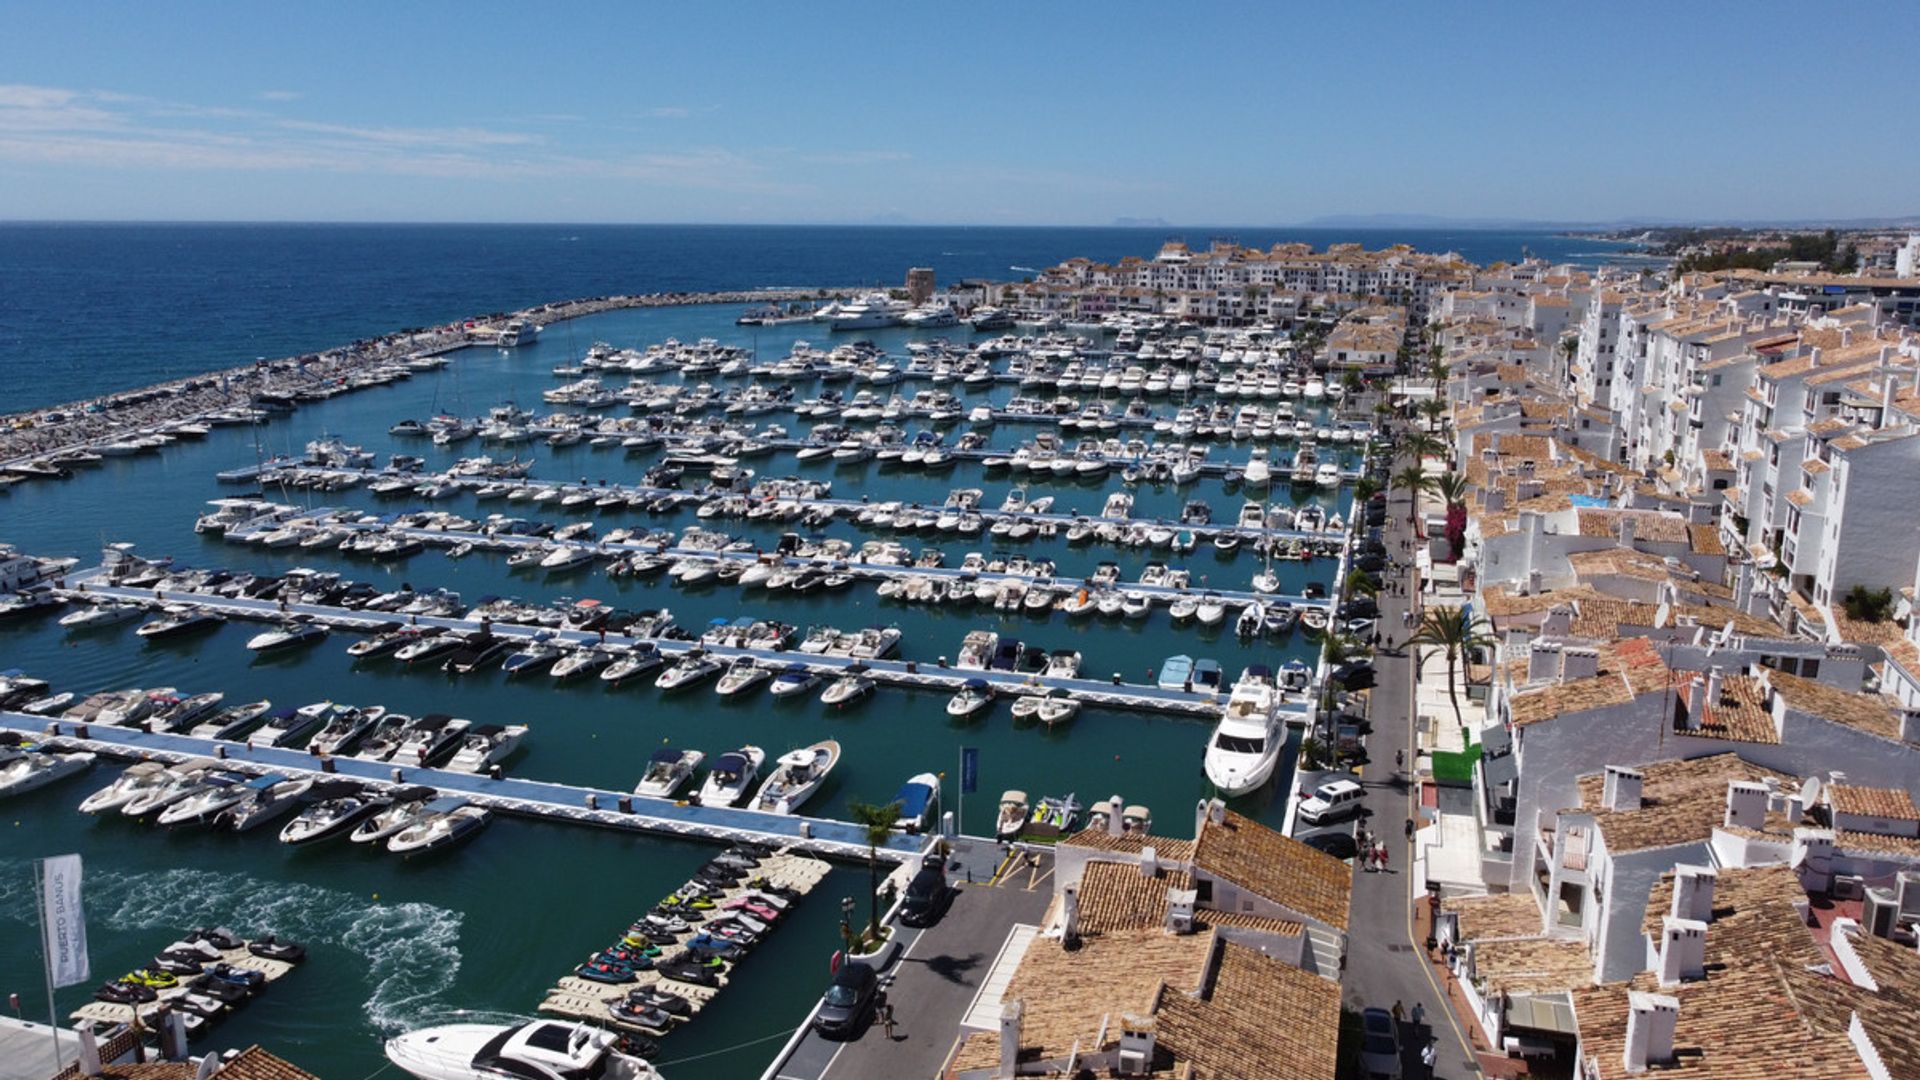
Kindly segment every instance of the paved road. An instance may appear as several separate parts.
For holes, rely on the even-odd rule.
[[[777,1071],[778,1080],[897,1078],[912,1080],[936,1077],[953,1049],[961,1020],[1015,923],[1039,924],[1052,898],[1052,855],[1043,855],[1037,866],[1016,868],[995,884],[989,884],[1004,852],[995,844],[975,843],[960,852],[949,866],[959,890],[949,911],[936,925],[918,933],[901,927],[904,955],[884,974],[896,1018],[895,1038],[889,1041],[877,1025],[870,1025],[850,1042],[832,1042],[809,1033]]]
[[[1342,982],[1344,1003],[1350,1008],[1390,1007],[1398,1000],[1410,1015],[1417,1002],[1425,1016],[1418,1029],[1406,1023],[1404,1075],[1409,1078],[1439,1077],[1451,1080],[1481,1075],[1469,1043],[1454,1022],[1427,959],[1423,936],[1416,939],[1412,924],[1411,867],[1412,845],[1405,840],[1404,821],[1417,815],[1409,769],[1395,767],[1394,750],[1404,750],[1409,766],[1415,757],[1411,718],[1411,658],[1384,654],[1377,657],[1378,683],[1371,701],[1372,732],[1366,742],[1371,761],[1359,769],[1366,792],[1364,825],[1389,847],[1387,872],[1368,872],[1355,868],[1347,962]],[[1391,558],[1411,562],[1400,550],[1401,541],[1410,536],[1408,500],[1398,491],[1390,495],[1386,541]],[[1410,600],[1403,593],[1380,595],[1382,634],[1402,646],[1408,634],[1401,620]],[[1431,1071],[1419,1061],[1419,1050],[1431,1037],[1438,1040],[1436,1065]],[[1408,574],[1390,575],[1407,584]]]

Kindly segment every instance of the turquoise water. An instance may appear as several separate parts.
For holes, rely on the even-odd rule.
[[[292,851],[264,836],[156,832],[118,820],[94,822],[70,809],[106,772],[4,805],[13,833],[0,908],[19,932],[0,935],[0,971],[33,971],[24,857],[77,849],[88,857],[95,971],[105,976],[135,965],[181,930],[213,920],[314,941],[317,958],[214,1037],[220,1045],[262,1041],[323,1076],[363,1076],[381,1065],[376,1035],[463,1009],[527,1013],[548,983],[682,881],[708,854],[696,845],[504,820],[469,846],[432,862],[408,864],[341,847]],[[881,801],[914,772],[952,770],[960,746],[981,748],[980,792],[965,809],[977,832],[1005,787],[1147,803],[1170,835],[1189,836],[1191,806],[1210,793],[1199,768],[1206,724],[1090,709],[1064,729],[1015,728],[1003,707],[964,727],[948,721],[941,696],[886,690],[858,709],[832,713],[810,697],[774,705],[764,694],[728,703],[705,691],[665,700],[648,685],[608,691],[595,681],[555,690],[543,677],[510,682],[498,673],[461,680],[379,664],[355,669],[340,636],[298,655],[258,660],[242,646],[255,629],[238,623],[185,645],[142,645],[129,624],[73,638],[46,619],[0,626],[0,666],[22,667],[69,689],[167,685],[293,705],[326,698],[533,727],[514,774],[627,788],[661,742],[719,752],[749,741],[775,752],[830,736],[844,745],[842,763],[809,811],[837,817],[850,797]],[[796,336],[826,342],[821,327],[735,328],[733,307],[623,311],[551,327],[536,346],[515,351],[467,350],[443,371],[317,404],[258,430],[218,429],[206,441],[176,443],[158,457],[112,459],[64,484],[24,484],[0,502],[0,538],[33,552],[95,558],[102,542],[126,540],[191,565],[283,570],[295,564],[337,569],[361,580],[545,599],[592,596],[630,608],[671,607],[684,627],[749,614],[800,624],[899,625],[906,659],[952,656],[967,630],[988,625],[1042,647],[1081,649],[1089,674],[1141,681],[1173,652],[1217,658],[1231,677],[1244,665],[1312,656],[1304,638],[1242,645],[1232,634],[1171,627],[1163,610],[1144,623],[1011,617],[894,604],[863,588],[829,597],[745,596],[727,586],[689,593],[658,580],[616,584],[594,571],[556,579],[512,573],[495,555],[453,561],[430,551],[399,566],[234,545],[196,535],[190,526],[205,500],[236,493],[213,476],[329,432],[377,451],[421,454],[437,465],[479,450],[475,443],[445,451],[385,434],[395,420],[449,410],[473,415],[509,398],[537,411],[553,365],[578,357],[596,339],[623,346],[711,336],[781,355]],[[838,896],[859,893],[864,874],[841,870],[747,964],[720,1004],[671,1038],[665,1059],[708,1053],[791,1028],[807,1011],[834,940]],[[994,506],[1010,484],[964,464],[936,479],[908,471],[803,466],[780,454],[753,462],[762,475],[831,475],[839,496],[938,501],[950,487],[983,487]],[[635,481],[650,460],[581,446],[556,451],[536,443],[536,478]],[[1212,479],[1183,490],[1138,488],[1136,514],[1173,516],[1187,497],[1205,497],[1229,521],[1241,501]],[[1150,555],[1097,546],[1069,549],[1062,540],[1020,546],[1056,558],[1063,576],[1078,577],[1110,558],[1131,575]],[[1186,560],[1198,581],[1243,590],[1259,566],[1250,556],[1223,560],[1204,547]],[[695,1076],[756,1076],[775,1043],[704,1058]],[[1056,508],[1099,509],[1106,485],[1028,481],[1059,498]],[[1276,824],[1284,810],[1285,776],[1236,805]],[[1332,574],[1332,560],[1281,565],[1286,592]],[[602,524],[693,524],[689,513],[593,515]],[[295,491],[293,499],[400,510],[360,491],[320,496]],[[967,549],[992,550],[986,536],[970,541],[911,537],[909,545],[943,544],[952,566]],[[488,509],[556,519],[590,512],[491,504]],[[771,541],[778,532],[713,521],[712,527]],[[993,443],[1004,448],[1033,429],[1003,424]],[[833,536],[885,537],[836,521]],[[465,513],[480,505],[465,497],[437,504]],[[907,331],[872,335],[897,351]],[[79,986],[61,995],[68,1009],[86,996]],[[979,399],[1005,400],[1015,389],[1000,386]]]

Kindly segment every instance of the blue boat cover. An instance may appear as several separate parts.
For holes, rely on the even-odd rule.
[[[919,819],[924,815],[934,795],[934,789],[923,783],[908,782],[896,793],[894,801],[899,802],[901,806],[899,817],[903,819]]]

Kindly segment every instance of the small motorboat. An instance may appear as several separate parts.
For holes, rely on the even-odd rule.
[[[864,665],[856,664],[850,666],[825,689],[821,696],[822,703],[837,708],[842,708],[862,701],[873,694],[877,686],[874,680],[865,673],[867,669]]]
[[[1052,836],[1063,836],[1073,831],[1081,809],[1074,792],[1064,797],[1042,797],[1030,816],[1027,825],[1028,830]]]
[[[737,658],[729,665],[716,686],[716,693],[722,697],[731,697],[746,693],[756,686],[773,678],[774,669],[760,665],[753,657],[744,655]]]
[[[627,655],[626,650],[610,645],[597,645],[586,647],[577,647],[566,651],[553,665],[549,672],[552,679],[557,682],[564,682],[570,679],[594,674],[604,670]]]
[[[699,792],[699,800],[704,805],[731,806],[743,799],[756,778],[765,759],[765,752],[757,746],[744,746],[739,749],[722,754],[716,761]]]
[[[820,682],[820,676],[803,664],[793,662],[773,676],[768,688],[770,695],[777,698],[784,698],[803,694],[809,691]]]
[[[800,750],[791,751],[778,759],[777,767],[759,789],[751,808],[768,813],[791,814],[818,790],[838,761],[841,751],[837,740],[827,739]]]
[[[1191,657],[1182,654],[1167,658],[1161,665],[1156,683],[1160,689],[1181,691],[1190,690],[1194,663]]]
[[[1067,723],[1076,716],[1081,707],[1081,702],[1073,697],[1070,691],[1063,688],[1056,688],[1041,698],[1035,712],[1036,718],[1049,727]]]
[[[455,718],[445,714],[429,714],[415,721],[409,726],[389,760],[396,765],[418,768],[428,767],[444,756],[452,752],[472,725],[470,721]]]
[[[996,830],[996,838],[1003,841],[1015,840],[1025,829],[1030,815],[1028,797],[1024,791],[1011,789],[1004,792],[1000,801]]]
[[[269,823],[292,811],[315,784],[313,777],[290,778],[283,776],[271,774],[247,781],[247,796],[220,815],[218,822],[237,832],[247,831]]]
[[[630,651],[616,659],[599,673],[601,681],[617,686],[628,679],[644,674],[664,664],[664,657],[651,642],[642,642],[634,645]]]
[[[323,625],[307,620],[303,617],[297,617],[279,624],[250,638],[246,647],[253,651],[263,653],[287,651],[316,644],[327,637],[328,629]]]
[[[698,648],[689,652],[662,672],[655,680],[656,687],[664,692],[671,692],[691,687],[716,676],[724,669],[722,663]]]
[[[386,714],[385,707],[375,706],[367,709],[348,707],[335,711],[322,729],[315,734],[309,744],[310,752],[321,755],[338,755],[347,753],[376,727]]]
[[[58,624],[72,633],[79,633],[118,624],[140,617],[145,609],[134,603],[104,602],[83,606],[61,617]]]
[[[663,748],[653,752],[646,770],[634,790],[637,795],[659,798],[670,798],[689,781],[706,756],[703,751]]]
[[[382,842],[412,824],[423,815],[427,806],[439,795],[435,789],[419,785],[410,785],[392,790],[385,795],[386,804],[370,815],[365,817],[349,836],[352,841],[362,843]]]
[[[292,746],[311,732],[327,723],[336,712],[345,709],[330,702],[321,702],[298,708],[282,708],[269,714],[264,724],[249,737],[249,744],[279,747]]]
[[[0,760],[0,798],[32,791],[87,770],[95,763],[96,755],[90,752],[72,753],[55,753],[38,749],[15,749],[4,751],[5,757]]]
[[[470,805],[464,797],[447,796],[430,801],[421,816],[387,839],[387,851],[404,855],[421,854],[450,847],[469,839],[480,831],[491,821],[492,812],[483,807]]]
[[[358,782],[346,780],[328,780],[317,784],[307,793],[314,800],[279,832],[280,842],[292,845],[303,845],[341,834],[370,814],[389,805],[390,800],[386,797],[369,794]]]
[[[923,773],[910,778],[897,792],[892,802],[900,807],[899,814],[893,827],[914,835],[924,833],[935,825],[939,815],[941,781],[935,773]]]
[[[186,733],[194,737],[229,741],[239,739],[255,725],[263,720],[272,708],[270,699],[232,706],[222,709],[193,727]]]
[[[121,813],[127,817],[139,818],[162,809],[198,790],[204,777],[219,767],[214,759],[200,758],[178,764],[168,769],[165,782],[146,787],[120,806]]]
[[[993,686],[984,679],[972,678],[965,681],[960,690],[951,697],[946,706],[948,716],[957,719],[971,718],[991,707],[995,697]]]
[[[204,776],[196,789],[164,808],[155,820],[157,824],[164,826],[211,823],[216,816],[249,798],[252,793],[247,786],[251,779],[244,774],[229,772],[215,772]]]
[[[140,795],[164,785],[171,777],[167,765],[156,761],[146,761],[132,764],[110,784],[91,794],[79,804],[79,811],[92,814],[116,810]]]
[[[525,673],[531,673],[543,667],[551,665],[562,657],[563,648],[552,640],[554,636],[551,631],[541,631],[519,649],[507,656],[502,665],[503,672],[509,677]]]
[[[461,737],[459,749],[444,767],[449,771],[477,774],[486,772],[489,768],[512,754],[528,731],[527,725],[508,725],[485,724],[472,727]]]
[[[1226,609],[1224,601],[1217,592],[1206,591],[1195,604],[1194,617],[1201,626],[1215,626],[1223,621]]]

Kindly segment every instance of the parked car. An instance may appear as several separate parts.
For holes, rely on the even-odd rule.
[[[1350,833],[1339,831],[1312,832],[1297,838],[1300,842],[1335,858],[1349,859],[1357,856],[1357,843]]]
[[[842,965],[823,996],[821,1004],[813,1020],[814,1029],[823,1036],[844,1038],[858,1032],[873,1010],[878,987],[877,973],[869,964],[849,960]]]
[[[1370,688],[1375,685],[1376,675],[1373,663],[1367,659],[1344,663],[1335,667],[1330,673],[1330,680],[1342,687],[1349,690]]]
[[[1370,1006],[1362,1012],[1363,1038],[1361,1054],[1362,1071],[1367,1077],[1379,1080],[1398,1080],[1402,1076],[1398,1025],[1388,1010]]]
[[[937,922],[950,906],[955,889],[948,882],[944,871],[939,865],[922,867],[909,883],[900,907],[899,919],[903,924],[913,927],[928,927]]]
[[[1308,799],[1301,803],[1297,816],[1308,824],[1317,825],[1351,816],[1360,810],[1364,794],[1362,787],[1352,780],[1334,780],[1321,784]]]

